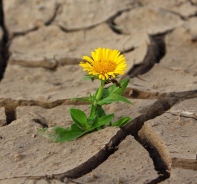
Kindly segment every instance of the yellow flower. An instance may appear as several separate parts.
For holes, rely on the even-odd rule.
[[[98,78],[102,80],[106,80],[110,78],[116,78],[116,76],[120,74],[122,75],[126,69],[126,62],[124,56],[117,50],[113,50],[106,48],[97,48],[99,49],[95,49],[95,51],[91,52],[92,56],[92,58],[91,58],[87,56],[83,56],[82,60],[86,60],[86,62],[80,62],[79,66],[83,67],[83,71],[88,71],[88,74],[96,76],[98,76]]]

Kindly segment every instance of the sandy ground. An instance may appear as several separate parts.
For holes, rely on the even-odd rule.
[[[97,183],[102,184],[138,184],[147,183],[197,184],[197,48],[197,16],[197,0],[175,0],[169,1],[155,0],[106,0],[49,0],[32,0],[9,0],[3,1],[4,9],[4,19],[8,32],[4,28],[0,29],[0,65],[5,57],[6,51],[5,46],[9,45],[10,57],[3,77],[0,83],[0,184],[58,184],[62,183],[75,184]],[[71,142],[59,143],[53,143],[38,134],[37,129],[43,126],[47,127],[60,126],[69,127],[72,123],[69,113],[69,107],[79,108],[88,113],[88,104],[70,101],[74,97],[83,97],[95,91],[99,84],[99,81],[81,81],[85,74],[79,64],[83,55],[88,55],[97,47],[104,47],[121,50],[127,61],[128,69],[122,78],[130,78],[130,82],[124,94],[134,105],[116,103],[105,106],[105,110],[109,113],[115,113],[115,119],[128,115],[132,117],[132,121],[122,128],[110,127],[84,136]],[[10,39],[4,39],[7,32]]]

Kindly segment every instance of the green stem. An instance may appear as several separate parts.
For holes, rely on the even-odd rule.
[[[96,101],[100,100],[100,99],[102,95],[103,90],[105,83],[105,81],[103,80],[101,80],[101,84],[98,90],[96,97]]]
[[[90,116],[93,117],[97,112],[97,101],[99,101],[102,95],[103,90],[105,83],[105,81],[101,80],[101,83],[96,95],[95,99],[96,99],[92,105],[91,109],[91,113]]]

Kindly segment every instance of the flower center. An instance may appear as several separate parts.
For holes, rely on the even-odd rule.
[[[103,61],[99,60],[101,61],[96,62],[93,67],[94,67],[95,71],[96,71],[101,74],[107,74],[109,72],[113,72],[115,69],[116,68],[116,64],[114,62],[110,61],[106,60],[108,61]]]

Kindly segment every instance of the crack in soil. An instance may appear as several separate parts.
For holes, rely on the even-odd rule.
[[[6,99],[2,98],[1,100],[0,98],[0,107],[5,107],[6,123],[4,126],[8,125],[9,124],[13,121],[16,120],[16,110],[17,106],[36,106],[41,107],[45,109],[50,109],[54,108],[58,106],[65,105],[88,105],[89,103],[82,101],[78,100],[66,99],[56,100],[51,102],[47,102],[32,100],[18,100]],[[156,99],[170,95],[167,93],[161,93],[155,92],[143,91],[133,88],[127,87],[123,95],[124,97],[134,99]],[[46,126],[45,122],[44,124],[39,120],[35,119],[35,122],[40,124]]]
[[[118,34],[122,34],[122,33],[115,23],[114,20],[124,12],[129,11],[134,8],[139,6],[139,3],[138,2],[134,2],[133,6],[132,8],[128,8],[121,10],[117,12],[106,20],[103,21],[96,24],[94,24],[90,26],[83,28],[77,28],[69,29],[62,26],[58,25],[61,30],[67,33],[72,32],[74,32],[82,30],[88,30],[93,28],[99,25],[104,23],[104,22],[108,24],[109,28],[115,33]]]
[[[4,126],[8,125],[14,121],[15,119],[16,121],[16,107],[19,106],[38,106],[46,109],[50,109],[61,105],[82,105],[89,104],[81,101],[74,101],[71,99],[66,99],[58,100],[51,102],[46,102],[30,100],[18,100],[4,99],[0,99],[0,107],[5,107],[6,123]],[[43,127],[47,127],[48,125],[39,119],[34,119],[35,122],[42,125]]]
[[[165,11],[173,14],[178,16],[180,19],[184,20],[188,20],[189,18],[196,17],[197,16],[197,12],[196,12],[193,14],[187,16],[186,14],[186,16],[182,15],[180,14],[182,13],[175,12],[175,11],[164,8],[160,8]],[[196,6],[196,4],[191,1],[193,0],[189,0],[187,1],[191,4],[189,5]],[[179,2],[180,3],[176,5],[179,6],[180,6],[186,2]]]
[[[113,15],[105,21],[114,33],[119,34],[126,34],[122,32],[120,27],[115,23],[115,19],[120,16],[123,14],[121,13],[127,12],[140,6],[142,5],[138,2],[134,2],[133,6],[132,8],[128,8],[123,10],[118,11],[117,13]],[[126,51],[126,52],[130,52],[128,51],[130,50]]]
[[[10,108],[10,107],[15,108],[18,106],[38,106],[46,109],[50,109],[61,105],[86,105],[90,103],[78,100],[66,99],[56,100],[51,102],[47,102],[32,100],[16,100],[0,98],[0,107],[7,107],[7,111],[9,114]],[[157,99],[161,97],[164,97],[169,95],[169,93],[161,93],[155,92],[143,91],[133,88],[128,87],[125,91],[123,95],[124,97],[134,99]]]
[[[173,11],[168,9],[162,8],[161,9],[161,10],[171,13],[178,16],[181,20],[187,20],[189,17],[181,15],[180,13],[176,12]]]
[[[143,127],[139,130],[138,135],[135,136],[135,138],[149,153],[149,154],[153,161],[155,168],[156,171],[158,172],[159,176],[156,180],[153,180],[149,183],[157,183],[163,181],[168,178],[170,177],[171,163],[170,165],[171,161],[169,154],[168,149],[160,138],[160,137],[156,135],[154,131],[150,128],[144,125],[141,126]]]
[[[61,105],[85,105],[90,103],[79,101],[74,101],[71,99],[66,99],[56,100],[51,102],[47,102],[32,100],[16,100],[0,98],[0,107],[4,107],[5,105],[5,107],[10,105],[11,106],[38,106],[46,109],[50,109]]]
[[[79,100],[65,99],[57,100],[49,102],[46,102],[34,100],[23,100],[25,99],[17,100],[13,100],[9,98],[9,99],[4,98],[0,98],[0,107],[13,106],[13,107],[22,106],[38,106],[46,109],[50,109],[61,105],[87,105],[90,103],[83,101]],[[162,97],[165,97],[171,94],[172,93],[161,93],[157,92],[143,91],[135,88],[127,87],[123,95],[124,97],[132,99],[158,99]],[[88,97],[83,97],[86,98]],[[9,112],[9,107],[8,110]]]
[[[172,168],[179,168],[191,170],[197,171],[197,159],[186,159],[173,157],[172,160]]]
[[[150,69],[151,70],[155,64],[155,63],[159,63],[160,61],[164,56],[166,52],[166,45],[164,40],[166,33],[161,33],[163,34],[153,35],[149,35],[150,40],[150,44],[148,46],[146,55],[144,59],[141,63],[135,65],[128,71],[126,75],[130,77],[131,78],[138,77],[136,76],[140,75],[147,73]]]
[[[14,32],[12,36],[12,39],[14,37],[21,36],[25,35],[31,32],[35,31],[39,29],[39,26],[35,26],[37,27],[34,27],[25,31],[19,32]],[[60,4],[56,4],[55,10],[51,18],[49,18],[49,20],[44,23],[45,26],[49,26],[51,23],[52,25],[52,23],[56,17],[59,9],[60,8]]]
[[[124,92],[123,96],[127,97],[125,98],[140,99],[157,99],[161,97],[164,97],[168,94],[166,93],[162,93],[156,92],[146,91],[140,90],[136,88],[127,87],[125,91]]]
[[[2,98],[1,100],[0,98],[0,107],[5,107],[6,123],[4,126],[8,125],[9,124],[13,121],[16,120],[16,110],[17,106],[36,106],[41,107],[45,109],[50,109],[54,108],[58,106],[65,105],[88,105],[89,103],[79,100],[66,99],[56,100],[51,102],[47,102],[32,100],[18,100],[6,99]],[[155,99],[164,98],[170,95],[172,93],[162,93],[156,92],[144,91],[134,88],[127,87],[123,95],[124,97],[134,99]],[[42,122],[38,122],[36,119],[35,122],[41,124],[42,126]]]
[[[9,58],[9,34],[7,29],[5,25],[4,19],[3,2],[4,1],[0,0],[0,27],[2,28],[3,34],[1,39],[0,37],[0,82],[3,77],[7,64],[7,62]]]
[[[58,13],[60,6],[59,2],[58,4],[57,2],[53,16],[45,23],[46,26],[50,25],[55,19]]]
[[[118,34],[124,34],[115,22],[115,19],[121,15],[123,13],[131,10],[131,8],[127,9],[119,11],[114,15],[109,18],[106,22],[111,30],[115,33]]]
[[[9,125],[12,121],[16,120],[16,106],[10,105],[6,105],[5,108],[6,121],[6,125]]]
[[[159,152],[153,145],[148,142],[142,142],[142,140],[138,139],[136,139],[149,153],[150,156],[153,161],[155,168],[156,172],[157,171],[159,176],[155,179],[154,179],[148,183],[146,184],[156,184],[169,178],[170,176],[170,171],[167,169],[169,169],[167,165],[163,160],[163,159],[159,153]]]
[[[44,128],[48,128],[48,124],[46,123],[45,118],[44,120],[41,116],[41,119],[32,119],[35,123],[39,124]]]

